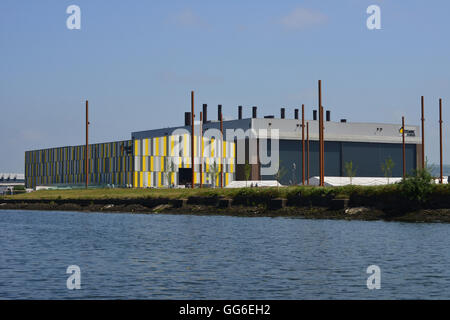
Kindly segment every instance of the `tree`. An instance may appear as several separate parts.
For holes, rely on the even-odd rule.
[[[171,179],[173,174],[176,170],[174,161],[170,158],[168,157],[164,157],[164,169],[165,167],[164,175],[166,179],[168,186],[172,185],[171,184]]]
[[[389,183],[389,178],[393,176],[392,175],[393,168],[395,164],[393,161],[391,157],[390,157],[386,159],[385,158],[385,162],[381,164],[381,169],[384,174],[384,175],[388,180],[388,185]]]
[[[413,175],[407,175],[399,184],[399,188],[403,196],[404,196],[414,204],[423,204],[428,200],[429,196],[432,192],[433,188],[433,177],[427,168],[415,170]]]
[[[352,184],[352,180],[354,176],[355,178],[356,172],[356,168],[353,168],[353,165],[352,161],[350,161],[345,163],[345,168],[346,176],[350,178],[350,184]]]
[[[212,181],[211,181],[214,188],[216,185],[216,179],[219,174],[220,174],[218,166],[215,161],[209,166],[209,170],[210,176]]]
[[[292,164],[292,179],[291,184],[296,185],[297,183],[296,177],[296,173],[297,171],[295,162],[293,163]]]
[[[286,175],[287,171],[285,167],[281,166],[281,162],[280,161],[279,167],[277,172],[274,176],[277,181],[281,184],[281,179]]]
[[[247,184],[250,177],[251,171],[251,163],[250,165],[247,161],[244,166],[244,171],[246,182],[246,186],[247,188]]]

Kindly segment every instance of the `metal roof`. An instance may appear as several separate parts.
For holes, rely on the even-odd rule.
[[[22,173],[0,173],[0,180],[7,180],[9,179],[11,181],[15,179],[18,180],[23,180],[25,179],[25,175]]]
[[[402,143],[401,124],[371,123],[361,123],[324,121],[324,135],[325,141],[371,142],[384,143]],[[279,129],[279,139],[296,140],[301,140],[301,119],[291,119],[262,118],[249,118],[245,119],[223,121],[223,129],[243,129],[244,131],[250,128],[255,129],[256,136],[260,138],[266,138],[258,129]],[[158,129],[136,132],[132,132],[132,139],[140,139],[158,136],[170,135],[174,130],[183,128],[190,132],[191,126],[180,126],[176,127]],[[408,134],[405,134],[405,142],[409,144],[421,144],[420,131],[420,127],[415,125],[405,125]],[[305,125],[309,121],[309,134],[310,140],[318,140],[318,121],[312,120],[305,120]],[[204,123],[203,129],[214,128],[219,128],[220,123],[216,121]],[[195,130],[197,131],[199,127],[196,122]]]

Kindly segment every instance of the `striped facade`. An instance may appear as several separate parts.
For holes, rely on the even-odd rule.
[[[81,146],[72,146],[31,151],[25,152],[25,183],[28,188],[33,188],[38,185],[81,185],[85,183],[85,145]],[[125,141],[95,144],[89,145],[89,183],[93,185],[103,185],[112,184],[120,186],[131,185],[133,182],[133,156],[132,151],[133,141]],[[127,153],[127,147],[131,152]]]
[[[142,139],[134,141],[135,168],[133,185],[136,187],[158,187],[178,184],[179,168],[192,168],[191,157],[191,137],[188,133],[183,135],[174,135]],[[200,137],[195,136],[194,143],[194,180],[197,185],[202,177],[202,184],[220,185],[220,176],[221,164],[223,164],[223,173],[224,185],[226,185],[235,179],[235,143],[225,141],[221,142],[213,138],[210,139],[203,137],[203,144],[200,143]],[[202,171],[200,174],[200,162],[202,162]]]
[[[190,146],[191,140],[189,133],[184,135],[171,135],[138,140],[132,140],[89,145],[89,185],[101,186],[109,185],[121,186],[146,187],[161,187],[171,185],[178,185],[179,168],[191,168]],[[29,151],[25,152],[25,183],[28,188],[33,188],[39,185],[71,186],[85,184],[85,146],[71,146],[66,147]],[[195,183],[200,183],[200,175],[203,184],[220,185],[220,164],[223,164],[223,170],[224,184],[226,185],[235,179],[235,142],[221,142],[214,139],[203,139],[203,152],[200,150],[202,145],[199,137],[195,137],[195,158],[194,175]],[[202,163],[202,173],[200,174],[200,154],[203,154]]]

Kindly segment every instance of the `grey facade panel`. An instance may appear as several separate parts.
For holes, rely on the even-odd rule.
[[[381,168],[382,163],[391,156],[394,164],[392,177],[401,177],[403,173],[402,162],[402,144],[382,143],[344,142],[325,141],[325,176],[346,176],[345,163],[351,161],[355,169],[357,177],[383,177],[384,174]],[[301,183],[302,161],[301,148],[301,141],[295,140],[280,140],[279,144],[280,150],[280,167],[284,168],[282,171],[281,183],[286,185]],[[309,141],[309,167],[310,177],[319,175],[319,145],[317,141]],[[410,175],[417,166],[416,145],[412,144],[407,144],[405,150],[406,170]],[[306,142],[305,145],[305,179],[307,175],[307,169]],[[262,176],[262,180],[274,180],[275,176]]]

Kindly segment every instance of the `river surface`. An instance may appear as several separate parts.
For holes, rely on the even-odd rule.
[[[450,224],[317,220],[289,218],[247,218],[216,216],[110,214],[101,213],[19,211],[0,210],[0,299],[69,299],[74,298],[95,299],[335,299],[450,299]],[[71,274],[65,273],[69,265],[79,265],[81,290],[68,290],[66,283]],[[380,267],[380,289],[369,290],[367,286],[367,269],[371,264]]]

